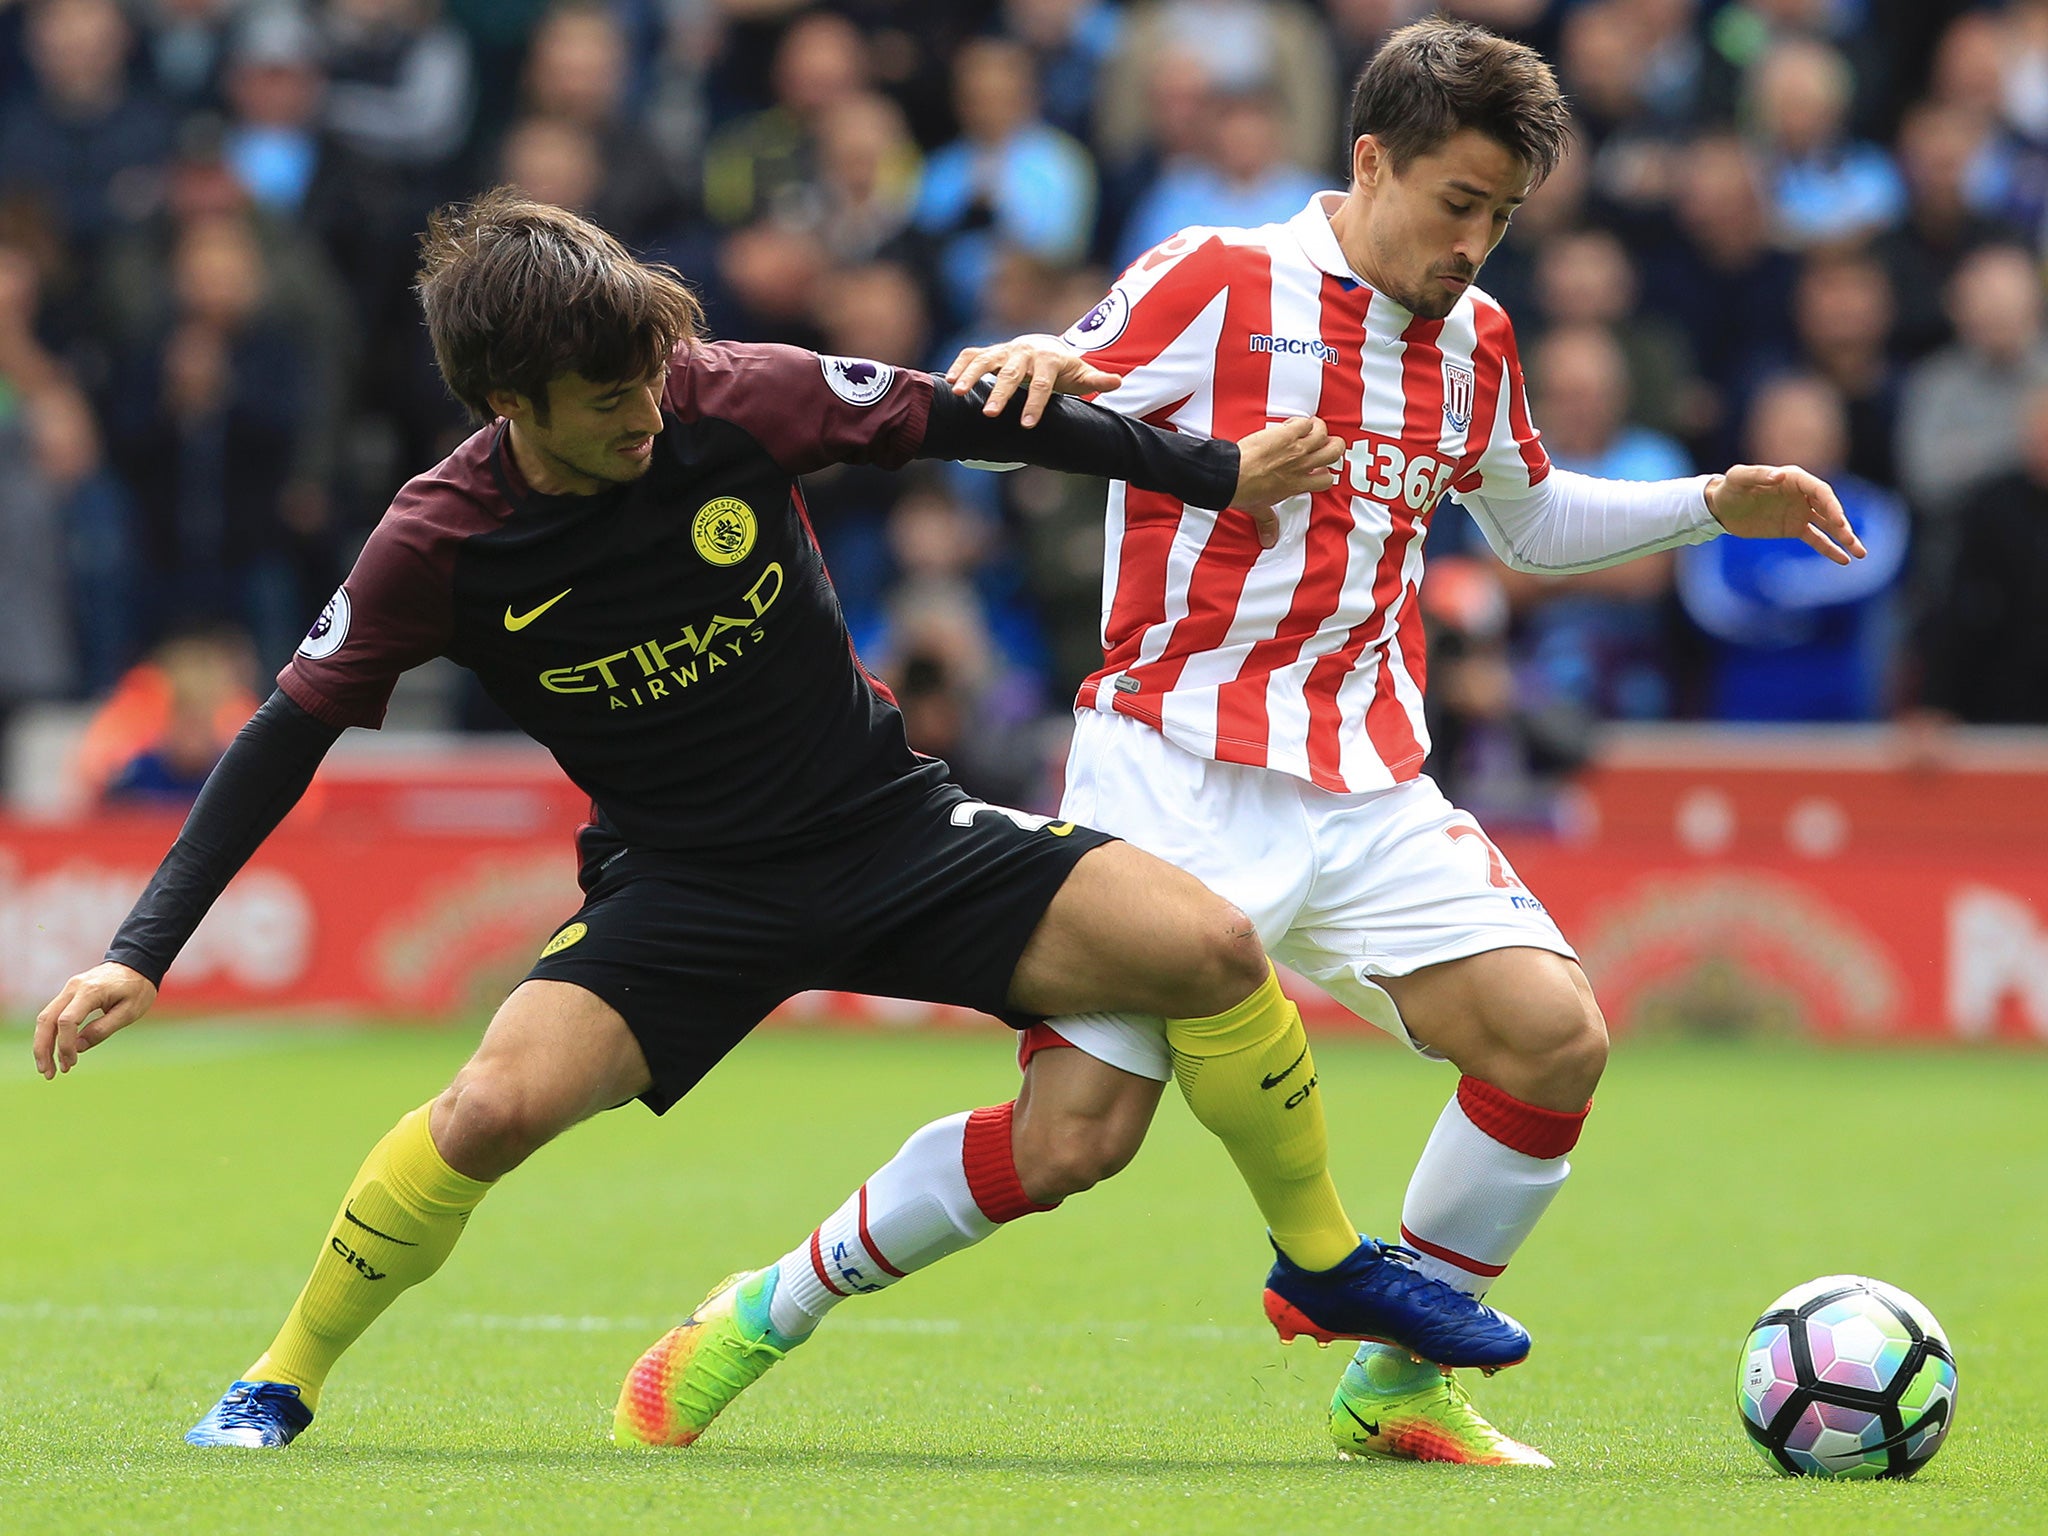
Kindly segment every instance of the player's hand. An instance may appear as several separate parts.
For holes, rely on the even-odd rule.
[[[1710,512],[1730,534],[1750,538],[1798,538],[1839,565],[1867,554],[1830,485],[1798,466],[1738,465],[1709,481],[1705,496]]]
[[[1269,426],[1240,440],[1240,475],[1231,508],[1251,513],[1262,548],[1276,545],[1281,527],[1273,504],[1298,496],[1324,490],[1335,485],[1345,448],[1320,419],[1312,416],[1292,418]]]
[[[943,377],[956,395],[965,395],[986,376],[995,376],[982,414],[997,417],[1021,386],[1028,386],[1020,422],[1026,429],[1036,425],[1051,394],[1094,395],[1120,388],[1122,378],[1092,365],[1054,336],[1035,333],[991,346],[963,348]]]
[[[156,999],[158,988],[137,970],[110,960],[72,977],[56,997],[37,1016],[33,1038],[33,1055],[37,1070],[46,1081],[73,1068],[80,1054],[144,1015]]]

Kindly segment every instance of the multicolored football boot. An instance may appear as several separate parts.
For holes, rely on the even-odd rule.
[[[282,1448],[298,1436],[313,1420],[313,1411],[303,1403],[299,1386],[280,1383],[239,1380],[234,1382],[213,1408],[183,1437],[187,1444],[203,1447]]]
[[[1330,1430],[1340,1455],[1349,1458],[1366,1456],[1484,1466],[1554,1467],[1554,1463],[1542,1453],[1501,1433],[1477,1412],[1466,1391],[1450,1371],[1385,1345],[1365,1344],[1345,1371],[1332,1400]]]
[[[678,1447],[691,1445],[741,1392],[801,1341],[777,1333],[770,1320],[769,1304],[779,1277],[779,1265],[730,1276],[711,1292],[687,1319],[646,1351],[627,1375],[614,1413],[614,1443]]]
[[[1304,1334],[1325,1345],[1340,1339],[1389,1343],[1447,1367],[1475,1367],[1490,1373],[1523,1362],[1532,1348],[1529,1333],[1516,1321],[1450,1285],[1414,1269],[1415,1251],[1362,1236],[1359,1247],[1337,1267],[1322,1271],[1302,1270],[1275,1246],[1276,1259],[1263,1294],[1266,1314],[1284,1343]]]

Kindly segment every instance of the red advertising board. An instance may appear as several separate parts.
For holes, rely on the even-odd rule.
[[[1568,837],[1499,836],[1516,872],[1578,946],[1617,1032],[1659,1025],[1796,1030],[1839,1038],[1930,1037],[2048,1040],[2048,750],[1975,752],[1937,769],[1902,766],[1887,753],[1834,738],[1751,739],[1666,733],[1621,743],[1578,788]],[[578,901],[570,836],[583,807],[545,758],[460,754],[423,761],[389,757],[337,768],[231,886],[170,975],[162,1008],[182,1012],[293,1008],[419,1019],[496,1001]],[[72,972],[93,962],[177,829],[175,818],[105,816],[59,825],[0,821],[0,1011],[32,1013]],[[890,1022],[969,1017],[910,1005],[835,998],[801,1000],[791,1011]],[[1303,986],[1304,1006],[1328,1028],[1356,1021]]]

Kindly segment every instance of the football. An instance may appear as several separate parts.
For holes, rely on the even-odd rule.
[[[1946,1335],[1927,1307],[1901,1289],[1865,1277],[1838,1275],[1815,1279],[1780,1296],[1753,1325],[1744,1346],[1736,1400],[1744,1428],[1762,1455],[1783,1474],[1853,1479],[1910,1477],[1935,1456],[1953,1422],[1958,1375]]]

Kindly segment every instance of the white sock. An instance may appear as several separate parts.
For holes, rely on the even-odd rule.
[[[1565,1154],[1575,1144],[1586,1113],[1558,1112],[1527,1104],[1478,1079],[1464,1077],[1433,1130],[1408,1186],[1402,1216],[1402,1241],[1423,1255],[1415,1267],[1476,1297],[1485,1294],[1548,1208],[1571,1170]]]
[[[790,1339],[807,1335],[830,1309],[851,1295],[877,1291],[946,1256],[977,1243],[1014,1218],[1043,1209],[1025,1196],[1010,1152],[1012,1104],[942,1118],[917,1130],[893,1157],[780,1262],[779,1279],[769,1307],[774,1329]]]

